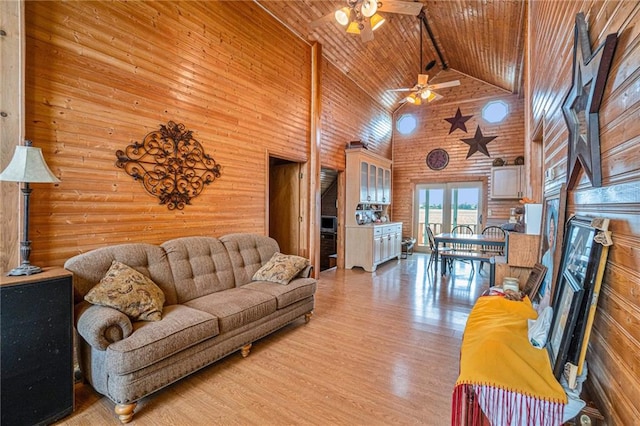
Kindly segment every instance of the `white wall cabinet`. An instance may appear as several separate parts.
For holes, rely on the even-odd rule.
[[[347,159],[347,165],[346,169],[347,177],[347,208],[355,210],[355,205],[364,203],[369,204],[376,204],[389,205],[391,202],[391,161],[360,148],[346,149]]]
[[[493,167],[491,170],[491,193],[490,195],[492,199],[518,199],[524,197],[524,167],[520,165],[516,165],[512,166]]]
[[[401,258],[402,222],[384,224],[347,226],[346,231],[346,245],[345,268],[350,269],[356,266],[362,267],[365,271],[370,272],[375,271],[378,265],[394,258],[399,259]]]

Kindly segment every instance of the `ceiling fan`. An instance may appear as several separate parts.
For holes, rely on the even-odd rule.
[[[423,5],[421,2],[390,0],[379,1],[375,0],[347,0],[347,5],[316,20],[310,23],[310,29],[312,30],[325,23],[335,19],[338,23],[346,28],[346,32],[353,34],[360,34],[363,41],[366,42],[373,40],[373,32],[385,22],[385,18],[376,12],[384,12],[411,15],[416,16],[421,12]]]
[[[386,91],[391,92],[397,92],[410,91],[412,93],[405,97],[400,103],[408,102],[416,105],[420,105],[424,102],[428,103],[442,98],[444,97],[433,90],[457,86],[460,85],[460,81],[456,80],[434,84],[428,84],[429,75],[419,73],[417,82],[412,88],[390,89]],[[423,60],[422,55],[422,41],[423,37],[422,32],[422,21],[420,24],[420,67],[422,67]],[[425,71],[428,71],[436,65],[436,61],[433,60],[425,66]]]

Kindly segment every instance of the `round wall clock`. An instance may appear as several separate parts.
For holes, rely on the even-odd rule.
[[[428,153],[426,159],[426,163],[428,167],[434,170],[442,170],[447,166],[449,161],[449,157],[448,152],[441,148],[436,148]]]

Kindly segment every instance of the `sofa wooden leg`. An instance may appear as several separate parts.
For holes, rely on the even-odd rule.
[[[305,323],[309,323],[311,318],[313,314],[313,312],[309,312],[304,315],[305,321]]]
[[[252,343],[248,343],[250,344],[244,345],[241,349],[241,353],[243,358],[245,358],[249,355],[251,347],[252,347]]]
[[[118,416],[120,420],[123,424],[129,423],[131,421],[134,414],[134,410],[137,404],[133,403],[131,404],[116,404],[115,408],[115,412]]]

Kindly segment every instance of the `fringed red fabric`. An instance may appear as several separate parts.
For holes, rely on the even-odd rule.
[[[481,426],[488,425],[521,426],[557,426],[562,424],[564,407],[564,403],[559,401],[553,402],[540,399],[520,393],[485,385],[476,386],[468,384],[458,384],[454,389],[452,397],[452,413],[451,422],[452,426]]]

